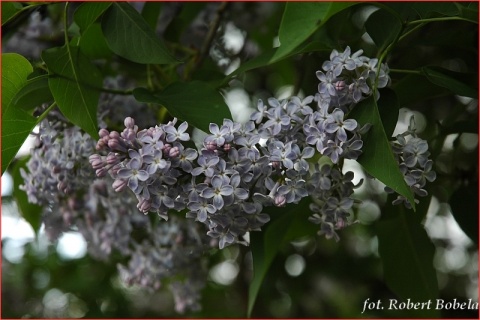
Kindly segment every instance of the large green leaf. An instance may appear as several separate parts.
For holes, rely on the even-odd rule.
[[[163,105],[169,112],[173,116],[185,121],[194,126],[204,131],[208,132],[210,123],[222,124],[224,119],[231,119],[231,113],[223,98],[218,91],[203,82],[197,81],[193,81],[188,83],[177,82],[170,85],[160,92],[153,93],[143,88],[138,88],[133,91],[134,96],[138,101]]]
[[[398,120],[399,110],[399,106],[397,96],[394,91],[388,88],[384,88],[381,93],[381,99],[378,106],[379,112],[385,132],[388,137],[392,137],[394,131]]]
[[[54,48],[43,52],[42,57],[48,67],[50,75],[49,82],[49,86],[55,100],[60,109],[67,119],[82,129],[94,138],[98,138],[97,121],[97,106],[100,94],[98,90],[102,85],[102,76],[96,67],[82,54],[77,46],[65,46],[60,48]]]
[[[119,2],[115,2],[105,13],[102,19],[102,29],[107,43],[112,51],[122,57],[134,62],[146,64],[170,64],[179,62],[169,52],[165,45],[157,36],[140,14],[132,7],[127,3]]]
[[[26,83],[28,75],[33,72],[33,68],[27,59],[20,55],[15,53],[6,53],[2,55],[2,83],[1,87],[2,91],[1,104],[2,102],[2,116],[8,108],[14,97]]]
[[[389,201],[384,211],[382,218],[375,226],[379,244],[379,253],[382,261],[385,281],[392,291],[403,301],[422,302],[436,299],[438,295],[438,288],[436,272],[433,266],[433,260],[435,248],[423,227],[419,222],[418,212],[407,211],[403,206],[393,206],[389,203],[393,198],[389,196]],[[438,317],[439,313],[435,308],[424,308],[417,310],[410,310],[410,317]],[[423,206],[424,210],[428,210],[428,200],[427,205]]]
[[[149,2],[145,2],[144,6],[143,6],[141,14],[144,19],[148,24],[152,30],[155,30],[158,20],[162,5],[162,2],[154,1],[147,1]]]
[[[29,134],[33,129],[36,123],[35,118],[24,111],[13,106],[12,102],[15,96],[27,82],[27,77],[33,70],[31,64],[23,56],[13,53],[2,54],[2,138],[1,148],[2,150],[2,175],[13,159]]]
[[[6,110],[2,116],[2,155],[2,175],[9,165],[26,139],[37,123],[36,119],[25,111],[18,108],[13,108],[11,107]]]
[[[12,174],[13,179],[14,183],[13,196],[14,197],[22,215],[25,219],[31,225],[33,229],[36,233],[39,231],[41,223],[41,217],[42,207],[38,205],[33,204],[28,201],[28,197],[25,191],[19,189],[19,186],[24,182],[19,169],[24,168],[26,171],[26,164],[30,157],[25,157],[17,161],[13,167]]]
[[[54,99],[48,85],[48,75],[43,75],[27,80],[24,86],[20,89],[12,100],[12,106],[16,108],[20,108],[24,110],[30,110],[35,107],[39,106],[43,103],[50,102]]]
[[[449,94],[449,91],[442,87],[436,85],[431,82],[423,75],[410,74],[395,82],[393,88],[396,93],[400,107],[408,106],[410,104],[419,102],[428,99],[436,98],[442,96]]]
[[[80,39],[79,47],[82,53],[89,58],[94,59],[107,59],[112,56],[112,52],[106,43],[100,24],[101,23],[93,23],[86,29]]]
[[[74,14],[74,20],[81,30],[83,32],[93,23],[109,8],[112,3],[110,2],[85,2],[79,6],[76,10]]]
[[[387,11],[382,9],[380,9],[371,14],[365,24],[365,27],[368,33],[378,48],[383,49],[387,46],[394,41],[401,31],[402,27],[402,22],[398,18]]]
[[[304,46],[300,46],[306,40],[317,30],[335,14],[355,4],[355,2],[290,2],[286,4],[279,32],[280,47],[269,50],[257,57],[250,60],[245,63],[232,73],[228,75],[227,80],[233,76],[252,69],[269,65],[296,54],[327,49],[324,43],[310,43]]]
[[[272,221],[270,221],[261,233],[251,232],[251,245],[253,261],[253,278],[250,284],[249,291],[247,315],[250,317],[252,311],[262,283],[273,261],[279,250],[293,240],[305,236],[313,236],[319,227],[308,221],[308,216],[312,215],[309,209],[309,205],[311,201],[309,198],[305,198],[298,204],[289,206],[281,209],[277,208],[270,208],[264,211],[270,214]]]
[[[355,4],[354,2],[287,2],[279,30],[279,35],[280,46],[275,53],[271,62],[277,61],[288,55],[308,38],[332,16],[336,13],[341,11]]]
[[[479,222],[478,207],[478,185],[474,184],[473,186],[463,187],[456,190],[451,196],[449,202],[454,218],[468,237],[478,245],[479,230],[478,229]]]
[[[15,2],[8,2],[2,1],[1,4],[1,18],[2,26],[8,22],[11,19],[18,13],[20,12],[23,7],[21,3]]]
[[[421,70],[424,75],[433,83],[439,86],[444,87],[459,95],[474,98],[478,98],[478,75],[473,73],[464,73],[456,72],[439,67],[432,66],[430,67],[423,67]]]
[[[372,96],[362,101],[357,105],[353,109],[349,116],[355,119],[362,125],[369,123],[373,126],[362,138],[364,143],[363,148],[363,152],[358,161],[366,171],[368,173],[382,182],[394,190],[401,195],[405,196],[413,206],[415,206],[413,194],[405,182],[402,174],[399,169],[399,165],[395,159],[387,136],[382,121],[379,111],[380,108],[392,108],[394,112],[398,112],[395,105],[389,105],[393,102],[390,94],[387,99],[381,97],[377,106],[377,101]]]

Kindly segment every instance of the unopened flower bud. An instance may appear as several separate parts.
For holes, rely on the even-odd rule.
[[[120,192],[124,190],[127,186],[127,180],[124,180],[118,179],[113,182],[112,186],[116,192]]]
[[[341,91],[345,89],[345,82],[343,80],[339,80],[341,81],[337,81],[335,84],[335,87],[336,91]]]
[[[286,202],[286,199],[284,195],[279,195],[275,196],[274,200],[274,204],[275,206],[280,207],[285,206]]]
[[[129,117],[127,117],[126,119],[125,117],[124,124],[126,128],[128,128],[133,129],[135,125],[135,122],[133,118]]]
[[[112,165],[118,164],[120,160],[114,153],[109,153],[106,158],[106,160],[107,164]],[[96,169],[95,167],[94,169]],[[93,164],[92,165],[93,167]]]
[[[100,138],[103,138],[109,136],[109,131],[103,128],[99,130],[99,134]]]
[[[206,147],[207,150],[211,150],[212,151],[217,149],[217,144],[215,142],[211,141],[210,141],[208,142],[207,142],[205,147]]]
[[[168,155],[169,153],[169,156],[173,158],[178,157],[178,156],[180,153],[179,149],[178,147],[174,147],[170,149]]]
[[[272,168],[277,169],[281,168],[281,162],[279,161],[272,161],[271,164],[272,164]]]

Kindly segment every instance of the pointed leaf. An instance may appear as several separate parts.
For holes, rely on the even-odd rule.
[[[79,47],[73,46],[65,46],[60,48],[54,48],[46,51],[42,54],[42,58],[48,66],[50,75],[49,82],[49,86],[54,98],[60,109],[67,119],[82,129],[94,138],[98,138],[97,121],[97,106],[100,94],[98,90],[102,85],[102,78],[97,68],[80,52]]]
[[[358,161],[366,171],[368,173],[408,199],[414,209],[415,207],[414,198],[412,192],[405,182],[402,174],[399,169],[399,165],[395,159],[379,113],[379,107],[373,96],[364,100],[354,107],[349,116],[357,120],[361,126],[367,123],[373,124],[371,128],[362,138],[364,143],[363,152]],[[386,99],[381,97],[378,103],[381,108],[391,108],[390,99]]]
[[[251,245],[253,260],[253,278],[249,288],[249,293],[247,315],[249,318],[252,311],[262,283],[278,251],[290,242],[303,236],[313,236],[319,227],[308,221],[308,216],[312,214],[309,209],[311,198],[304,198],[299,204],[293,205],[283,208],[270,208],[264,211],[269,214],[274,220],[269,222],[261,233],[251,232]]]
[[[279,35],[280,46],[272,58],[272,61],[278,61],[287,55],[306,40],[332,16],[337,13],[355,4],[355,2],[287,2],[279,30]]]
[[[81,52],[86,56],[91,59],[108,59],[112,56],[112,52],[106,43],[105,38],[102,31],[99,23],[93,23],[86,29],[80,39],[79,47]]]
[[[26,84],[21,88],[15,96],[12,101],[12,107],[19,108],[25,110],[30,110],[35,107],[39,106],[43,103],[50,102],[54,99],[48,85],[48,75],[43,75],[27,80]]]
[[[378,48],[382,49],[391,44],[400,32],[402,27],[402,22],[398,18],[387,11],[380,9],[371,14],[365,24],[366,30]]]
[[[143,88],[138,88],[133,91],[134,96],[138,101],[163,105],[169,112],[173,116],[185,121],[194,126],[204,131],[208,132],[210,123],[222,124],[224,119],[231,119],[231,114],[222,96],[215,89],[204,83],[199,81],[193,81],[188,83],[183,83],[177,82],[170,85],[161,92],[153,93]]]
[[[13,106],[12,101],[15,96],[27,82],[27,77],[33,70],[31,64],[23,56],[13,53],[2,54],[2,131],[1,135],[2,139],[1,147],[2,151],[2,174],[14,158],[23,143],[36,124],[36,119],[24,111]]]
[[[2,91],[1,104],[2,102],[2,116],[8,108],[14,97],[26,83],[28,75],[33,72],[33,68],[28,60],[19,54],[13,53],[2,54],[2,83],[1,87]]]
[[[454,218],[465,233],[478,247],[479,232],[478,227],[479,223],[478,206],[478,185],[474,184],[473,186],[461,187],[454,192],[451,196],[449,202]]]
[[[102,19],[102,29],[107,43],[112,51],[122,57],[137,63],[150,64],[171,64],[179,62],[169,52],[165,45],[157,36],[140,14],[128,3],[120,2],[115,2],[105,13]]]
[[[459,95],[474,98],[478,98],[478,75],[473,73],[464,73],[456,72],[439,67],[433,66],[429,67],[423,67],[422,72],[431,82],[439,86],[444,87]]]
[[[407,212],[403,206],[393,206],[389,203],[393,200],[389,197],[388,204],[384,211],[385,213],[381,220],[375,226],[379,243],[379,253],[382,261],[385,281],[392,291],[404,301],[410,299],[416,302],[434,300],[438,297],[438,288],[436,272],[433,266],[433,260],[435,248],[422,225],[418,221],[417,212]],[[425,308],[417,310],[411,310],[411,317],[438,317],[438,310]],[[425,211],[429,208],[426,204]]]
[[[110,2],[85,2],[79,6],[75,11],[74,16],[74,20],[79,27],[82,33],[93,23],[109,8],[112,3]]]
[[[13,108],[11,107],[6,110],[2,116],[2,142],[1,147],[2,155],[2,175],[7,168],[30,133],[34,128],[37,123],[36,119],[25,111],[18,108]]]
[[[13,2],[8,2],[2,1],[1,4],[1,16],[2,26],[8,22],[11,19],[19,12],[20,12],[23,7],[21,3]]]
[[[398,98],[399,107],[407,106],[412,103],[416,103],[424,100],[429,99],[440,97],[449,94],[449,91],[442,87],[436,85],[428,81],[424,75],[411,74],[406,76],[399,80],[394,83],[393,88]]]

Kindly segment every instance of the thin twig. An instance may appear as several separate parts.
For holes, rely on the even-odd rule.
[[[194,66],[192,71],[198,69],[202,64],[204,60],[208,54],[213,41],[216,34],[221,21],[222,16],[229,4],[229,1],[223,1],[219,6],[216,12],[215,18],[213,20],[210,25],[209,31],[203,44],[198,58]]]

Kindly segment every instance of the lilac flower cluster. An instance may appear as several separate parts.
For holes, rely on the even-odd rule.
[[[287,100],[268,99],[268,105],[259,99],[256,112],[251,115],[251,120],[244,124],[237,123],[227,119],[220,126],[212,123],[209,127],[210,134],[204,139],[203,148],[198,151],[187,147],[190,138],[187,132],[188,124],[184,122],[177,126],[177,119],[165,124],[140,130],[132,118],[128,117],[124,120],[125,128],[122,132],[101,130],[96,149],[103,153],[90,155],[90,163],[100,178],[110,173],[114,181],[112,187],[119,192],[129,188],[138,198],[138,209],[145,213],[152,211],[167,220],[171,211],[187,210],[186,216],[202,223],[208,228],[207,234],[218,240],[220,249],[232,243],[242,243],[241,237],[250,231],[258,230],[269,220],[269,216],[261,212],[266,205],[284,206],[289,203],[297,203],[303,198],[314,194],[321,188],[320,169],[309,162],[316,152],[328,158],[335,167],[345,159],[356,159],[361,153],[362,146],[361,133],[368,130],[368,124],[361,129],[354,119],[345,119],[345,112],[334,104],[326,105],[324,99],[316,100],[314,96],[304,98],[294,97]],[[345,187],[344,193],[333,192],[330,196],[338,202],[354,192]],[[332,215],[335,222],[344,218],[340,215]]]
[[[70,195],[80,188],[85,188],[88,184],[87,180],[93,180],[95,176],[87,163],[80,161],[90,154],[95,145],[94,141],[89,135],[84,133],[77,127],[67,127],[64,121],[42,121],[39,125],[39,131],[35,143],[36,147],[32,151],[32,156],[27,165],[28,173],[22,168],[21,173],[24,180],[24,185],[20,187],[27,193],[29,202],[41,205],[50,205],[56,202],[59,197],[65,197]]]
[[[209,238],[196,230],[191,221],[175,219],[166,224],[153,225],[148,216],[135,213],[137,209],[137,199],[128,193],[120,197],[110,186],[113,182],[112,178],[97,179],[88,161],[88,157],[94,152],[96,143],[89,135],[81,133],[79,127],[71,127],[58,111],[54,110],[40,124],[35,146],[31,151],[31,156],[27,164],[27,170],[20,171],[25,183],[20,187],[27,192],[29,202],[43,205],[42,218],[47,236],[51,241],[55,240],[64,232],[74,230],[80,232],[87,242],[89,254],[99,260],[110,260],[114,252],[121,255],[125,264],[118,264],[119,271],[126,282],[155,290],[170,277],[184,279],[171,288],[178,311],[197,310],[199,305],[200,290],[204,287],[206,270],[203,266],[201,254],[209,245]],[[195,293],[185,301],[185,292]]]
[[[427,181],[432,182],[436,179],[436,173],[432,170],[433,166],[433,161],[429,159],[428,142],[418,137],[415,131],[415,126],[414,117],[411,116],[409,126],[407,131],[396,136],[396,140],[391,142],[393,151],[405,181],[416,196],[423,197],[427,196],[428,192],[424,189]],[[403,203],[410,210],[411,204],[404,196],[398,195],[392,204],[397,205]],[[395,193],[391,188],[385,186],[385,190],[389,193]],[[420,202],[416,198],[415,203]]]
[[[382,88],[388,85],[390,81],[388,65],[382,64],[378,65],[378,59],[374,58],[372,59],[362,55],[363,50],[359,50],[352,54],[350,47],[347,46],[344,52],[340,52],[333,50],[330,56],[330,60],[325,61],[322,66],[323,71],[317,71],[316,75],[321,82],[318,88],[317,100],[326,105],[334,105],[338,107],[348,107],[353,103],[357,103],[365,97],[372,94],[375,82],[377,88]]]

